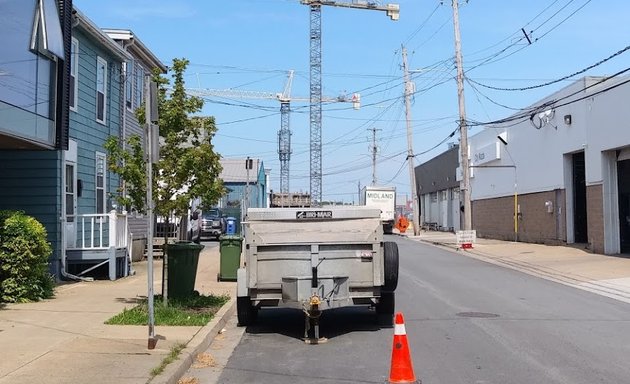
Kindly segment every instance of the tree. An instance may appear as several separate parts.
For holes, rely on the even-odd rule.
[[[155,213],[166,218],[172,215],[180,217],[187,214],[192,199],[200,198],[202,207],[213,206],[224,193],[223,181],[218,177],[221,171],[220,155],[215,152],[212,140],[216,131],[214,117],[194,115],[202,111],[203,99],[186,94],[183,74],[188,64],[187,59],[174,59],[170,69],[173,85],[156,70],[153,74],[153,79],[158,85],[158,99],[160,148],[159,159],[154,167],[153,186],[153,197],[156,202]],[[120,175],[124,182],[128,196],[122,196],[118,199],[124,204],[132,204],[140,211],[146,210],[142,196],[146,196],[146,178],[142,174],[145,162],[144,155],[140,156],[138,150],[139,139],[130,139],[131,151],[123,151],[119,146],[110,144],[107,148],[110,160],[110,170]],[[136,112],[139,121],[145,122],[145,108],[139,108]]]

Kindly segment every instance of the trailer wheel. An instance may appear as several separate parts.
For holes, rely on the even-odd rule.
[[[399,256],[398,247],[395,242],[384,242],[384,275],[385,283],[382,289],[389,292],[393,292],[396,290],[398,282],[399,266]]]
[[[379,300],[379,302],[376,306],[376,311],[378,324],[383,327],[392,327],[394,323],[395,301],[395,293],[383,291]]]
[[[237,297],[237,310],[238,326],[246,326],[254,324],[256,322],[258,311],[254,306],[252,306],[250,297]]]

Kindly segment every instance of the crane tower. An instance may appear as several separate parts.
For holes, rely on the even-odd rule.
[[[399,4],[378,5],[375,0],[354,0],[350,3],[330,0],[301,0],[301,4],[310,6],[310,130],[310,191],[313,205],[320,205],[322,200],[322,105],[322,92],[321,69],[322,64],[321,47],[321,7],[326,6],[385,11],[390,18],[395,21],[399,19]]]
[[[291,144],[291,138],[292,134],[290,124],[290,115],[291,109],[290,105],[292,101],[299,101],[303,102],[310,101],[310,98],[300,97],[291,97],[291,91],[294,74],[294,70],[289,70],[283,92],[279,93],[260,91],[241,90],[232,88],[226,89],[187,88],[186,92],[191,95],[199,97],[206,97],[211,96],[231,98],[269,100],[276,100],[280,101],[281,123],[280,129],[278,132],[278,152],[280,164],[280,193],[289,193],[290,158],[292,153]],[[360,96],[357,92],[349,97],[345,95],[341,95],[337,97],[328,97],[320,98],[321,101],[330,102],[351,102],[354,109],[360,109]]]

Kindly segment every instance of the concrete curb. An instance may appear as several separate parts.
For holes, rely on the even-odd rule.
[[[148,381],[148,383],[155,384],[177,384],[178,380],[182,377],[194,362],[198,354],[206,350],[219,332],[225,325],[227,321],[234,313],[236,309],[236,298],[231,298],[227,303],[223,305],[212,320],[205,326],[200,329],[181,352],[177,360],[167,366],[161,374]]]

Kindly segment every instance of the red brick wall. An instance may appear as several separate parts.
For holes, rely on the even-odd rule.
[[[588,241],[590,250],[596,253],[604,254],[604,224],[603,201],[603,188],[601,184],[599,185],[595,185],[587,186],[586,190],[587,206]]]
[[[561,244],[566,243],[565,191],[563,190],[518,195],[518,202],[520,209],[520,213],[518,221],[518,241],[549,244]],[[479,200],[472,201],[473,227],[477,232],[477,236],[505,240],[515,240],[514,227],[514,196]],[[547,213],[546,201],[552,201],[554,213]]]

